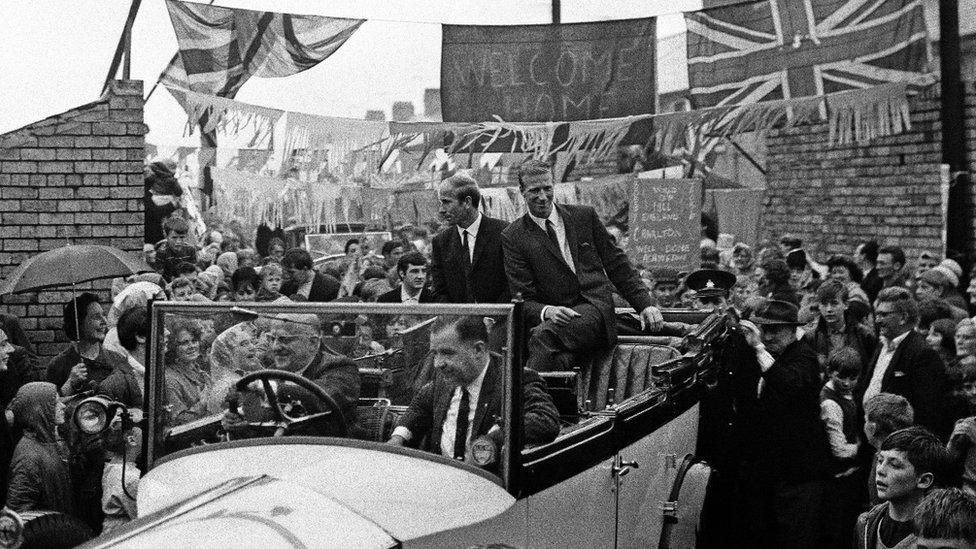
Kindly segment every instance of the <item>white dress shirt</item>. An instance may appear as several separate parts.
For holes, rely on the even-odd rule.
[[[882,346],[869,384],[863,396],[862,404],[866,403],[869,399],[881,392],[882,382],[892,359],[898,347],[911,331],[911,329],[890,341],[882,335],[881,340]]]
[[[479,211],[476,218],[466,229],[459,226],[456,227],[462,243],[464,242],[464,232],[468,232],[468,245],[469,261],[473,264],[475,245],[475,243],[482,219],[482,215]]]
[[[442,435],[440,441],[440,450],[442,455],[453,458],[458,416],[461,397],[460,386],[454,388],[449,406],[442,427]],[[468,417],[469,427],[466,441],[466,448],[470,447],[471,438],[473,434],[471,426],[477,412],[481,389],[490,361],[489,357],[480,373],[471,383],[466,386],[469,396],[469,410]],[[391,436],[400,436],[406,441],[410,441],[414,435],[406,426],[397,426]]]
[[[553,205],[550,215],[546,218],[540,218],[529,213],[530,218],[545,232],[548,239],[548,231],[546,225],[546,221],[552,222],[559,244],[560,251],[566,263],[573,272],[576,272],[575,266],[566,236],[565,226],[562,219],[558,214],[556,207]],[[542,321],[546,321],[546,312],[551,306],[547,305],[543,307],[540,317]]]
[[[401,283],[400,287],[401,289],[401,302],[407,304],[419,304],[419,298],[423,290],[419,291],[414,295],[410,295],[409,291],[407,289],[405,284]]]

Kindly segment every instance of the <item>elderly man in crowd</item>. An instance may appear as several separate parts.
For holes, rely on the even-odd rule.
[[[820,519],[830,462],[829,444],[820,419],[820,368],[815,350],[805,341],[797,339],[798,307],[790,302],[771,300],[756,312],[751,322],[741,322],[761,368],[761,376],[757,387],[758,401],[755,420],[755,438],[746,442],[751,446],[743,466],[743,488],[748,508],[745,514],[755,519],[749,521],[749,542],[740,546],[817,548],[821,525]]]
[[[590,357],[595,350],[613,345],[616,340],[616,320],[612,295],[614,288],[640,315],[642,327],[658,330],[663,326],[663,319],[636,271],[624,252],[615,245],[592,207],[577,205],[555,205],[552,167],[544,161],[530,160],[518,168],[519,188],[529,211],[502,232],[505,268],[512,295],[522,294],[528,323],[534,326],[529,343],[528,367],[538,371],[572,369],[573,363],[567,364],[566,357]]]
[[[389,442],[398,446],[425,444],[422,449],[461,461],[471,461],[471,444],[481,436],[488,436],[500,449],[502,432],[493,419],[502,415],[503,373],[501,357],[490,352],[488,346],[488,334],[483,318],[470,316],[457,319],[448,319],[435,328],[430,339],[436,376],[415,395],[408,410],[400,420]],[[526,444],[543,444],[554,440],[559,432],[559,414],[540,376],[532,370],[524,370],[522,388],[524,429],[522,441]]]
[[[916,423],[926,427],[940,436],[946,436],[949,427],[943,412],[943,406],[948,396],[944,364],[936,351],[926,344],[925,337],[914,329],[918,319],[918,307],[907,288],[893,287],[881,290],[875,303],[875,317],[881,339],[881,344],[866,373],[861,376],[856,393],[864,404],[878,393],[894,393],[905,397],[915,410]]]

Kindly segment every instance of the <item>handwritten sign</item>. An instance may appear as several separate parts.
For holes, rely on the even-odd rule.
[[[496,116],[508,121],[564,121],[619,117],[654,112],[655,84],[655,18],[558,25],[482,26],[443,25],[441,72],[441,95],[443,119],[449,121],[476,122],[494,120]]]
[[[699,268],[699,245],[701,237],[700,215],[701,209],[701,181],[692,179],[648,179],[640,178],[634,180],[629,209],[629,230],[628,251],[633,261],[647,268],[668,267],[683,271],[689,271]]]

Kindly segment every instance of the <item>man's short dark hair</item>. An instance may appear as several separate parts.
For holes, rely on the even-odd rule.
[[[479,341],[487,343],[488,339],[488,332],[484,321],[484,317],[478,316],[464,316],[460,317],[442,316],[435,323],[432,333],[439,333],[448,329],[454,329],[460,341],[468,343],[474,343]]]
[[[124,312],[120,317],[117,324],[118,337],[121,345],[126,349],[133,352],[138,346],[137,336],[141,336],[147,339],[149,332],[149,325],[147,308],[142,306],[136,306]]]
[[[885,302],[894,304],[894,312],[903,316],[907,319],[910,324],[914,325],[918,319],[918,307],[917,303],[909,290],[903,287],[893,286],[881,290],[876,299],[876,304]]]
[[[900,247],[896,246],[886,246],[878,249],[878,255],[885,254],[891,254],[893,263],[900,264],[903,268],[905,265],[906,259],[904,251]]]
[[[935,479],[932,486],[941,486],[947,479],[947,474],[950,469],[950,459],[945,446],[937,436],[924,427],[918,426],[913,426],[893,432],[882,441],[879,451],[900,451],[905,453],[906,460],[915,468],[916,475],[927,473],[932,473]]]
[[[481,203],[481,194],[477,182],[473,177],[466,173],[457,173],[442,182],[450,185],[453,196],[459,203],[463,203],[465,198],[470,198],[473,207],[477,209]]]
[[[940,539],[954,541],[961,541],[971,544],[976,544],[976,496],[957,488],[935,489],[924,497],[914,511],[914,532],[916,536],[931,539]]]
[[[381,249],[381,254],[385,257],[391,254],[398,247],[404,247],[403,241],[397,240],[391,240],[384,243]]]
[[[886,436],[896,431],[910,427],[914,424],[914,411],[911,405],[905,397],[891,393],[880,393],[868,399],[864,406],[866,420],[876,424],[876,436]]]
[[[359,245],[361,241],[357,238],[351,238],[346,241],[344,248],[344,253],[348,254],[349,252],[350,247],[355,244],[355,245]]]
[[[537,176],[547,174],[552,175],[552,165],[548,161],[539,159],[531,158],[520,164],[517,169],[517,176],[520,190],[524,188],[525,182],[525,177]]]
[[[816,301],[820,303],[824,303],[838,298],[842,303],[847,303],[849,296],[849,290],[846,285],[839,281],[831,279],[826,281],[819,285],[815,293]]]
[[[876,263],[879,250],[879,245],[877,241],[872,240],[868,241],[865,241],[860,244],[861,248],[861,254],[863,254],[867,260],[873,264]]]
[[[397,266],[397,271],[400,273],[404,273],[408,270],[410,265],[426,266],[428,262],[425,256],[419,252],[413,251],[402,255],[398,261]]]
[[[284,255],[281,262],[284,268],[310,269],[314,266],[310,255],[306,250],[296,247],[288,250]]]
[[[79,335],[77,330],[84,322],[89,308],[92,303],[99,303],[99,296],[89,292],[84,292],[66,303],[63,309],[63,329],[67,337],[71,341],[78,341]]]
[[[844,267],[848,272],[850,277],[853,282],[860,283],[863,279],[863,274],[861,270],[851,258],[843,255],[832,255],[827,262],[828,271],[833,269],[835,267]]]
[[[253,267],[240,267],[234,271],[231,277],[231,287],[234,292],[249,286],[255,291],[261,288],[260,277]]]
[[[165,235],[168,236],[170,232],[175,232],[179,234],[186,234],[189,230],[189,225],[186,220],[178,216],[172,216],[163,221],[162,226]]]

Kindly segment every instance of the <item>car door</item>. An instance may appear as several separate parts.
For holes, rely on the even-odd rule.
[[[686,455],[695,453],[698,425],[698,405],[693,405],[682,410],[671,406],[658,406],[632,414],[621,411],[618,426],[625,440],[631,440],[620,451],[614,474],[618,493],[617,548],[639,548],[658,547],[661,534],[664,514],[679,466]]]
[[[586,420],[572,432],[563,435],[553,443],[523,453],[523,483],[528,491],[528,548],[559,547],[611,547],[615,545],[617,504],[616,481],[612,471],[617,459],[613,443],[613,419],[609,417],[596,417]]]

